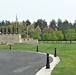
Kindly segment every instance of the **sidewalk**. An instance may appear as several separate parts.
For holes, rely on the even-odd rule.
[[[38,71],[35,75],[51,75],[52,71],[54,68],[60,61],[59,57],[54,57],[53,55],[49,54],[49,57],[50,55],[53,59],[52,63],[50,63],[50,69],[46,69],[46,66],[45,66]],[[42,53],[40,54],[44,54],[46,53]],[[40,53],[40,52],[39,51],[39,53]]]

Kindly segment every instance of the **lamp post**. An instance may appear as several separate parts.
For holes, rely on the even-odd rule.
[[[29,25],[26,21],[27,31],[27,40],[28,38],[28,25]]]
[[[27,40],[28,38],[28,24],[27,26]]]

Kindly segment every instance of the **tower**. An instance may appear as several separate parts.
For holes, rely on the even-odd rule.
[[[16,23],[18,23],[18,18],[16,13]]]
[[[18,34],[18,18],[16,13],[16,34]]]

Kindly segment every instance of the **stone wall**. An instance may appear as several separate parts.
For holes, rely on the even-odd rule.
[[[27,39],[23,38],[22,41],[22,43],[27,44],[38,44],[38,40],[31,38]]]
[[[2,34],[1,36],[0,34],[0,43],[22,43],[21,36],[20,34],[13,34],[15,35],[11,34],[5,34],[7,35]]]
[[[35,40],[32,38],[29,39],[21,38],[21,35],[19,34],[5,34],[7,35],[3,34],[1,35],[0,36],[0,44],[3,44],[1,43],[6,44],[13,44],[11,43],[15,44],[13,43],[18,43],[31,44],[38,44],[38,40]]]

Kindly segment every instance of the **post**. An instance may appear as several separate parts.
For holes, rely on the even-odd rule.
[[[54,53],[54,57],[56,57],[57,56],[56,49],[55,47]]]
[[[9,49],[11,50],[11,44]]]
[[[27,26],[27,40],[28,38],[28,24]]]
[[[50,67],[49,58],[49,54],[47,52],[47,58],[46,65],[46,69],[49,69]]]
[[[38,52],[38,45],[37,48],[36,52]]]

